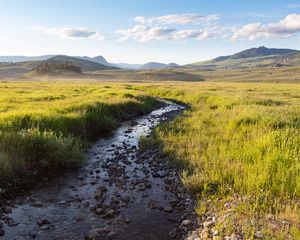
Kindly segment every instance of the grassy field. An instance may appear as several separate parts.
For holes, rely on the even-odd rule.
[[[245,239],[251,239],[257,231],[261,231],[267,239],[300,239],[300,160],[300,84],[218,82],[202,82],[198,83],[178,82],[151,83],[115,82],[70,82],[66,81],[40,82],[22,81],[24,82],[0,82],[0,115],[0,185],[25,183],[44,173],[77,166],[83,160],[86,143],[116,128],[121,120],[150,111],[157,103],[155,96],[179,101],[189,105],[188,110],[171,122],[156,129],[152,138],[141,141],[143,145],[156,144],[178,164],[182,167],[182,180],[187,187],[197,194],[199,201],[196,211],[202,219],[211,214],[218,217],[216,228],[222,236],[229,235],[238,229],[244,233]]]
[[[25,186],[37,177],[45,177],[58,170],[77,166],[84,158],[84,151],[88,142],[109,132],[117,127],[120,121],[148,112],[155,107],[158,103],[155,99],[148,96],[144,96],[143,92],[135,90],[125,84],[117,84],[73,82],[1,82],[0,83],[0,187],[12,189],[20,184]]]
[[[147,141],[158,143],[167,154],[184,168],[182,175],[183,183],[200,196],[197,211],[201,217],[205,218],[212,211],[219,220],[215,228],[224,236],[232,234],[239,228],[244,234],[245,239],[252,239],[256,231],[261,231],[267,239],[300,239],[300,204],[299,199],[300,193],[300,85],[295,84],[247,83],[216,83],[210,82],[195,84],[173,84],[157,86],[150,93],[161,97],[179,100],[190,105],[189,109],[180,117],[168,124],[160,126],[150,140],[143,140],[142,144],[149,145]]]

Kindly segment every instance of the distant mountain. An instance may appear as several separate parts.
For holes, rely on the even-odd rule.
[[[221,56],[208,61],[199,62],[187,65],[188,67],[213,68],[223,68],[234,69],[238,68],[261,67],[280,67],[286,65],[298,65],[300,60],[300,50],[286,49],[267,48],[263,46],[261,47],[248,49],[228,56]]]
[[[274,55],[282,55],[296,53],[300,53],[300,51],[296,50],[289,49],[285,49],[267,48],[263,46],[261,47],[248,49],[237,53],[226,57],[225,57],[224,61],[226,59],[240,59],[247,58],[260,57]]]
[[[55,56],[48,59],[48,61],[64,62],[68,62],[75,66],[77,66],[81,68],[83,72],[89,71],[93,71],[109,69],[116,69],[116,67],[109,66],[93,61],[87,60],[82,58],[66,56],[67,55],[57,55],[59,56]]]
[[[0,62],[15,62],[13,63],[20,62],[35,61],[39,61],[46,60],[56,55],[43,55],[41,56],[0,56]]]
[[[150,62],[145,64],[144,64],[139,67],[139,69],[151,69],[166,68],[175,67],[179,67],[179,65],[175,63],[171,63],[167,64],[156,62]]]
[[[91,61],[104,65],[108,66],[112,66],[111,64],[107,62],[105,58],[102,56],[90,57],[86,56],[80,57],[82,56],[76,56],[76,58],[78,58],[86,60]]]
[[[110,63],[111,65],[119,68],[128,69],[134,70],[138,69],[143,65],[141,64],[136,64],[120,63]]]
[[[0,62],[12,62],[16,63],[17,62],[36,61],[42,61],[54,57],[58,55],[42,55],[40,56],[0,56]],[[86,56],[73,56],[76,58],[91,61],[108,66],[112,66],[107,62],[103,56],[90,57]]]

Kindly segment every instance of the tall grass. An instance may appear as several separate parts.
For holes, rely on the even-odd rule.
[[[87,142],[100,137],[114,129],[119,125],[120,121],[148,112],[158,104],[157,100],[152,97],[144,96],[144,93],[130,88],[129,85],[96,83],[46,82],[0,82],[1,93],[0,102],[0,187],[8,189],[12,186],[25,185],[38,177],[48,176],[60,169],[71,168],[79,165],[84,158],[84,150]]]
[[[285,215],[285,219],[290,219],[297,227],[300,222],[299,208],[300,188],[300,86],[295,84],[275,84],[221,83],[204,83],[196,85],[170,85],[166,90],[159,87],[152,90],[153,94],[160,96],[167,96],[189,104],[190,108],[182,115],[170,123],[161,126],[157,128],[151,140],[161,144],[163,150],[184,167],[184,171],[182,175],[184,183],[193,191],[204,197],[215,198],[226,198],[231,195],[236,207],[240,201],[243,206],[241,199],[247,198],[247,208],[240,206],[241,212],[240,216],[248,216],[245,226],[252,217],[251,213],[259,214],[272,213],[278,215],[286,210],[293,202],[293,217]],[[238,224],[235,217],[231,223]],[[229,231],[228,224],[224,231]],[[203,202],[203,198],[200,198],[199,203]]]

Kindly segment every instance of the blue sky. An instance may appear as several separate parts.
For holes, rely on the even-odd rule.
[[[141,63],[150,61],[175,62],[182,64],[209,59],[217,56],[231,54],[247,48],[261,46],[300,49],[300,1],[268,0],[242,0],[238,1],[228,0],[211,0],[207,1],[195,0],[99,0],[43,0],[0,0],[0,55],[31,55],[54,54],[83,55],[93,56],[102,55],[109,61],[114,62]]]

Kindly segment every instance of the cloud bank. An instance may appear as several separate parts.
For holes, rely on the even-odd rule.
[[[232,38],[233,42],[239,39],[244,39],[252,41],[254,40],[268,38],[284,38],[291,37],[295,34],[299,33],[300,31],[300,14],[289,14],[282,20],[278,22],[266,24],[266,25],[259,23],[252,23],[242,26],[234,31]]]
[[[216,22],[220,19],[220,14],[208,15],[202,15],[191,13],[184,14],[173,14],[161,16],[147,18],[142,16],[136,16],[133,20],[139,24],[132,27],[133,28],[124,29],[120,29],[116,30],[116,33],[121,36],[118,40],[123,41],[131,39],[144,43],[162,40],[167,40],[171,41],[180,40],[194,39],[201,40],[210,38],[214,37],[221,32],[221,28],[217,27]],[[178,27],[178,25],[189,25],[187,24],[197,25],[197,28],[188,29],[186,28]],[[173,25],[171,27],[167,25]]]
[[[201,15],[193,13],[187,13],[185,14],[173,14],[155,17],[146,18],[142,16],[138,16],[134,18],[134,21],[144,25],[164,25],[177,24],[181,25],[192,24],[198,24],[209,23],[214,21],[219,20],[219,19],[221,15],[220,14],[208,15]]]
[[[183,41],[191,39],[198,40],[213,39],[238,41],[239,40],[245,40],[252,41],[262,39],[276,39],[294,37],[299,37],[300,31],[300,14],[290,14],[280,21],[264,24],[260,22],[256,22],[247,24],[237,27],[233,24],[229,25],[220,22],[220,14],[207,15],[203,15],[192,13],[184,14],[172,14],[147,18],[143,16],[137,16],[132,20],[137,24],[131,27],[116,30],[115,33],[119,36],[118,41],[133,40],[144,43],[158,41]],[[100,32],[83,28],[61,28],[33,27],[34,30],[37,30],[49,35],[55,35],[62,38],[103,40],[104,36]]]
[[[81,39],[88,39],[99,40],[103,40],[104,38],[100,32],[89,30],[85,28],[57,28],[37,27],[33,27],[32,29],[43,32],[44,33],[50,35],[54,35],[58,36],[62,38]]]

